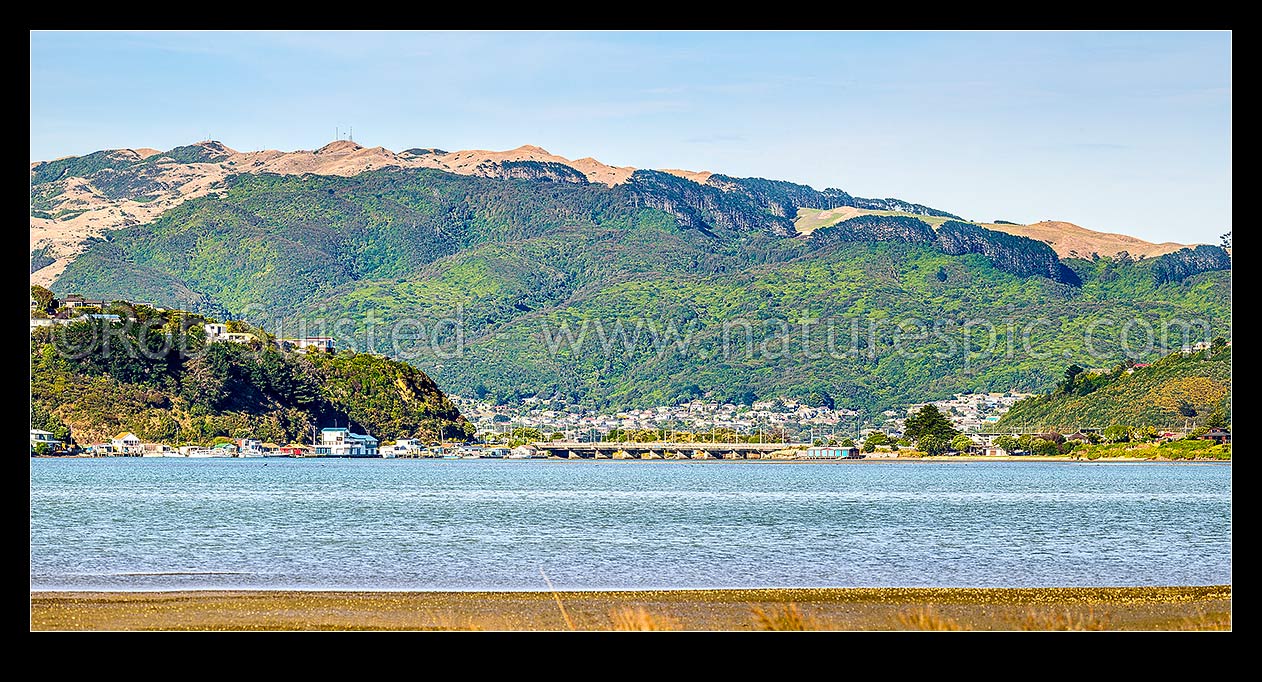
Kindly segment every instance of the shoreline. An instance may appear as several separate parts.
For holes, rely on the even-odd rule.
[[[1106,629],[1111,630],[1212,630],[1231,629],[1231,585],[1195,586],[1003,588],[782,588],[514,591],[207,590],[142,592],[102,591],[31,591],[31,630],[507,630],[756,630],[779,629],[865,630],[975,629],[988,630]]]
[[[367,458],[315,457],[223,458],[146,457],[102,457],[82,455],[33,455],[29,459],[52,460],[116,460],[160,461],[175,460],[217,461],[230,460],[254,461],[303,460],[315,461],[340,460],[409,462],[414,461],[453,462],[462,461],[543,462],[587,462],[610,463],[634,462],[663,463],[758,463],[781,464],[814,464],[947,463],[1026,462],[1190,464],[1231,464],[1232,460],[1202,458],[1190,459],[1173,459],[1126,457],[1075,458],[1067,455],[1049,456],[1041,455],[1019,456],[967,456],[881,457],[857,459],[641,459],[546,458],[526,459],[484,458],[453,459],[439,458]]]

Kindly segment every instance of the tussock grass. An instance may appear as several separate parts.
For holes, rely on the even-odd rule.
[[[1086,613],[1075,614],[1068,611],[1039,611],[1031,610],[1018,625],[1018,629],[1023,630],[1048,631],[1101,631],[1110,629],[1111,616],[1107,611],[1097,614],[1092,606]]]
[[[898,613],[895,619],[900,629],[907,630],[934,631],[958,631],[964,629],[961,625],[954,620],[938,614],[933,605],[926,606]]]
[[[823,629],[813,617],[803,614],[796,604],[789,603],[782,606],[765,609],[761,607],[753,607],[752,612],[756,629],[770,631],[802,631]]]
[[[1198,611],[1197,614],[1186,617],[1179,625],[1180,630],[1198,631],[1221,630],[1230,630],[1232,626],[1230,612],[1210,612]]]
[[[610,613],[611,629],[617,631],[669,631],[679,629],[678,623],[668,616],[651,613],[642,607],[616,609]]]

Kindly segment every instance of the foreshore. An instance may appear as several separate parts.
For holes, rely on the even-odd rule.
[[[644,460],[638,459],[608,460],[551,458],[543,458],[527,460],[502,460],[514,462],[609,462],[724,463],[829,464],[865,464],[884,463],[899,464],[933,462],[957,463],[984,462],[1064,462],[1097,463],[1101,462],[1124,463],[1208,463],[1232,464],[1230,459],[1195,458],[1177,459],[1145,457],[1099,457],[1094,459],[1076,458],[1071,455],[1041,456],[996,456],[952,455],[892,458],[885,457],[854,459],[818,459],[814,460],[787,458],[745,459],[732,460],[724,459],[696,460],[692,459],[660,459]],[[50,456],[33,455],[31,459],[67,460],[74,459],[116,459],[86,455]],[[418,461],[448,462],[459,461],[472,461],[467,459],[420,458],[394,458],[387,460],[395,462]],[[312,461],[339,458],[313,457],[299,458],[249,458],[243,461],[266,462],[293,459]],[[183,458],[121,458],[148,461],[184,460]],[[193,458],[193,461],[221,461],[234,458],[205,459]],[[501,461],[497,458],[473,458],[473,461]],[[376,458],[357,458],[362,459],[380,459]]]
[[[1222,630],[1231,628],[1231,585],[1214,586],[1051,588],[827,588],[526,592],[478,591],[422,592],[313,591],[31,592],[31,629],[36,630],[471,630],[496,631],[635,630]]]

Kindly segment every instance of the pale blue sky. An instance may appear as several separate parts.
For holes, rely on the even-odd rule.
[[[354,126],[356,141],[367,146],[505,149],[532,143],[569,158],[592,156],[607,163],[650,168],[684,168],[783,179],[875,197],[892,196],[945,209],[972,219],[1065,220],[1098,230],[1122,232],[1157,241],[1212,242],[1230,227],[1231,42],[1229,33],[738,33],[644,32],[622,33],[35,33],[31,35],[31,161],[125,146],[167,149],[211,136],[236,149],[313,149],[333,139],[335,127]]]

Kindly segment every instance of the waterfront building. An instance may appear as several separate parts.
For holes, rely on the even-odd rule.
[[[53,450],[57,450],[62,445],[62,441],[53,438],[54,434],[46,431],[35,429],[30,429],[30,446],[32,450],[41,443],[46,445]]]
[[[141,456],[144,450],[142,442],[134,433],[128,432],[124,432],[117,435],[111,440],[110,445],[111,452],[116,455],[127,456]]]
[[[321,442],[315,446],[315,456],[348,457],[378,457],[378,439],[369,435],[351,433],[348,428],[324,428],[321,433]]]
[[[849,446],[816,446],[806,449],[805,459],[841,459],[858,458],[860,457],[858,448]]]

